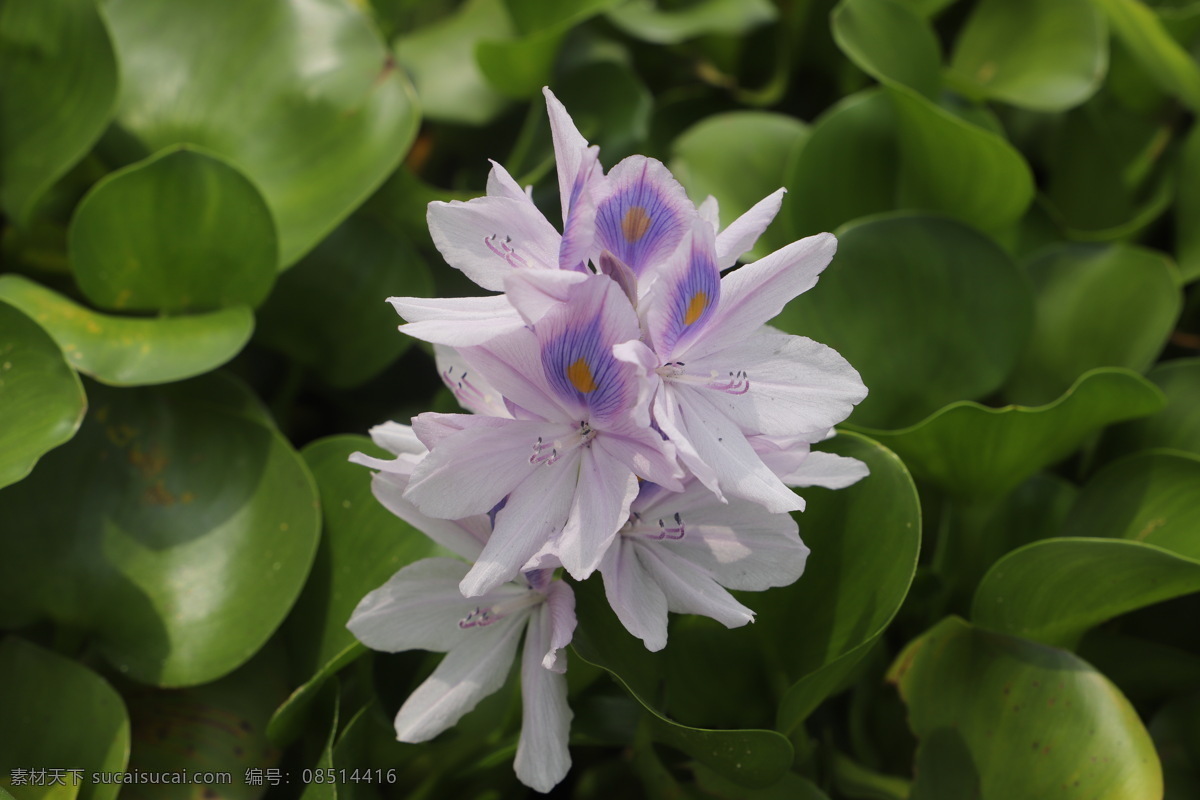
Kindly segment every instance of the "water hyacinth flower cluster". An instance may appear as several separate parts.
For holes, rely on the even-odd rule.
[[[438,735],[502,685],[520,646],[523,723],[514,767],[521,782],[548,792],[569,770],[566,653],[576,625],[572,585],[599,572],[609,604],[625,627],[654,651],[667,644],[668,612],[706,615],[732,628],[752,621],[754,614],[728,590],[756,591],[793,583],[804,569],[808,551],[789,512],[804,510],[794,486],[846,487],[867,473],[860,461],[810,450],[867,395],[858,373],[835,351],[810,339],[785,334],[765,324],[793,297],[813,287],[837,247],[830,233],[806,238],[732,271],[778,212],[783,189],[764,199],[722,231],[711,196],[697,208],[662,163],[643,156],[628,157],[604,174],[596,147],[587,144],[556,97],[545,91],[557,162],[563,224],[558,231],[502,166],[493,163],[485,198],[429,205],[428,220],[433,240],[449,264],[495,295],[449,299],[391,298],[407,334],[434,344],[441,375],[468,414],[423,413],[406,425],[387,423],[372,430],[374,441],[395,455],[393,461],[356,454],[354,460],[375,470],[373,492],[387,508],[463,559],[431,558],[409,565],[361,601],[348,626],[365,645],[383,651],[421,649],[447,653],[437,670],[403,703],[395,722],[399,740],[418,743]]]

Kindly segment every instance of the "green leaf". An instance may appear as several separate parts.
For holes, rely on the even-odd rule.
[[[396,58],[412,76],[424,115],[431,120],[482,126],[495,118],[508,102],[490,83],[481,71],[475,48],[484,40],[509,39],[515,34],[515,29],[502,0],[469,0],[452,15],[400,37],[395,44]]]
[[[950,68],[952,75],[976,89],[987,98],[1038,111],[1052,112],[1065,110],[1083,102],[1098,89],[1106,73],[1108,60],[1107,32],[1104,17],[1090,0],[1060,0],[1050,3],[1033,0],[983,0],[975,8],[957,39]]]
[[[984,396],[1000,386],[1009,373],[1027,336],[1033,311],[1028,283],[1009,257],[989,239],[955,220],[910,214],[898,214],[856,221],[839,232],[838,253],[816,288],[792,301],[773,323],[791,333],[807,335],[834,348],[859,370],[871,393],[850,418],[857,426],[892,427],[913,423],[951,401]]]
[[[1128,539],[1157,545],[1192,559],[1200,559],[1200,456],[1168,451],[1149,451],[1123,458],[1107,466],[1091,479],[1080,494],[1064,526],[1063,536],[1100,536]]]
[[[953,797],[1047,797],[1119,800],[1162,797],[1163,787],[1158,756],[1133,707],[1105,677],[1070,652],[974,628],[951,616],[911,643],[895,662],[889,675],[908,706],[910,725],[920,740],[911,800],[930,800]]]
[[[1170,448],[1200,455],[1200,359],[1178,359],[1160,363],[1147,373],[1147,378],[1162,390],[1166,398],[1166,406],[1157,414],[1117,426],[1106,432],[1101,451],[1107,454],[1121,454],[1149,448]]]
[[[1200,561],[1145,542],[1086,538],[1060,538],[1036,542],[1012,552],[994,564],[976,590],[971,619],[982,627],[1072,649],[1085,631],[1109,619],[1151,604],[1200,590]]]
[[[955,496],[970,498],[1001,497],[1034,473],[1072,454],[1086,438],[1111,423],[1151,414],[1163,407],[1163,396],[1147,381],[1128,370],[1107,368],[1087,372],[1061,397],[1045,406],[989,408],[973,402],[960,402],[949,405],[915,426],[893,431],[864,430],[900,456],[918,478],[928,480]]]
[[[835,229],[851,220],[894,209],[898,171],[898,151],[895,110],[883,90],[873,89],[846,97],[823,114],[814,124],[807,139],[793,161],[786,177],[789,192],[781,213],[797,238]]]
[[[1175,698],[1162,706],[1151,720],[1148,727],[1161,756],[1167,791],[1166,800],[1185,800],[1200,792],[1200,693],[1194,693]]]
[[[231,308],[202,314],[155,318],[121,317],[94,312],[50,290],[16,275],[0,276],[0,298],[21,309],[47,330],[75,369],[110,385],[128,386],[174,382],[213,370],[238,354],[249,339],[254,323],[252,312],[246,307]]]
[[[170,687],[213,681],[248,660],[280,624],[302,588],[316,549],[319,524],[316,489],[303,462],[280,435],[240,409],[223,405],[227,391],[209,391],[212,382],[204,379],[166,389],[112,389],[90,384],[91,409],[77,437],[41,464],[28,479],[0,494],[0,516],[7,521],[0,535],[0,624],[15,626],[45,618],[86,635],[115,668],[140,681]],[[70,502],[63,502],[63,487],[70,487]]]
[[[803,143],[808,132],[807,125],[792,117],[770,112],[740,111],[710,116],[689,128],[673,141],[671,169],[694,201],[699,202],[711,194],[717,199],[721,225],[726,226],[764,197],[780,188],[780,165],[786,163],[791,153]],[[757,256],[765,255],[771,248],[761,243],[750,252]],[[730,152],[741,152],[738,159],[727,158]]]
[[[69,256],[80,290],[96,305],[105,309],[174,312],[209,309],[240,305],[257,306],[270,292],[276,273],[277,245],[271,213],[255,186],[236,169],[217,157],[181,146],[168,148],[146,160],[109,175],[92,189],[76,209],[69,232]]]
[[[130,753],[130,720],[120,696],[104,679],[80,664],[13,636],[0,641],[0,705],[4,710],[4,724],[0,728],[0,786],[8,789],[17,800],[39,797],[46,787],[12,784],[12,770],[40,769],[80,770],[84,774],[76,787],[70,773],[64,774],[65,791],[55,796],[83,800],[116,800],[120,785],[92,783],[91,772],[122,772]]]
[[[1042,541],[1014,551],[996,563],[981,582],[975,597],[972,616],[979,625],[1057,645],[1073,647],[1086,630],[1119,614],[1200,590],[1200,456],[1151,451],[1117,461],[1096,475],[1081,492],[1062,530],[1065,535],[1075,537]]]
[[[613,675],[648,712],[651,736],[656,740],[680,750],[728,780],[747,788],[760,788],[772,785],[788,771],[793,758],[792,748],[788,740],[777,732],[765,730],[711,730],[680,725],[662,714],[658,700],[659,684],[665,673],[664,653],[649,653],[640,641],[626,631],[609,606],[597,579],[575,586],[577,616],[580,621],[571,644],[575,655],[590,664],[601,667]]]
[[[287,625],[294,674],[311,677],[276,714],[271,723],[271,739],[284,742],[298,733],[303,714],[315,693],[332,673],[365,651],[346,627],[352,612],[365,595],[384,584],[399,569],[441,550],[424,534],[394,515],[373,496],[371,471],[347,460],[354,451],[380,458],[392,457],[365,437],[356,435],[342,435],[323,438],[306,446],[302,454],[319,488],[325,530],[311,573]]]
[[[590,142],[599,145],[607,163],[633,153],[640,149],[648,134],[654,99],[637,73],[628,64],[607,60],[600,60],[585,64],[567,74],[554,91],[569,111],[582,135]]]
[[[25,478],[44,454],[71,439],[82,421],[86,405],[86,398],[78,378],[66,363],[54,340],[20,309],[0,299],[0,416],[5,422],[0,428],[0,488]]]
[[[1030,404],[1047,402],[1058,396],[1086,371],[1104,366],[1125,367],[1141,373],[1154,363],[1172,331],[1182,306],[1176,271],[1164,255],[1132,245],[1095,246],[1063,243],[1040,252],[1025,265],[1035,289],[1035,319],[1033,332],[1004,392],[1012,401]]]
[[[1106,241],[1130,239],[1167,210],[1178,182],[1170,143],[1175,133],[1173,125],[1152,113],[1131,111],[1116,101],[1111,92],[1102,93],[1084,105],[1055,120],[1041,141],[1045,174],[1043,204],[1053,220],[1074,239]]]
[[[912,9],[894,0],[841,0],[831,14],[833,36],[839,48],[860,68],[882,83],[900,83],[930,98],[935,98],[941,86],[941,56],[938,41],[930,25]]]
[[[505,0],[505,5],[518,30],[526,34],[553,28],[565,28],[575,25],[620,3],[623,0]]]
[[[10,0],[0,7],[0,176],[0,207],[18,223],[27,223],[36,202],[45,191],[90,149],[111,120],[117,92],[117,66],[107,28],[93,0]]]
[[[319,374],[327,384],[339,388],[357,386],[378,374],[410,347],[412,339],[396,332],[402,321],[385,299],[392,296],[428,296],[434,288],[428,267],[411,242],[392,227],[360,214],[350,217],[312,252],[281,276],[270,298],[258,312],[256,340],[276,349]]]
[[[907,87],[893,84],[887,88],[896,109],[900,147],[899,200],[902,206],[941,212],[988,231],[1003,229],[1023,216],[1035,193],[1031,170],[1020,153],[1001,136],[963,120]]]
[[[180,0],[167,4],[146,0],[108,0],[105,7],[123,70],[117,122],[152,152],[184,141],[211,151],[238,168],[261,190],[278,226],[280,266],[288,266],[310,249],[380,185],[400,161],[415,136],[418,119],[411,85],[363,14],[348,3],[292,3],[279,0],[245,3],[240,0]]]
[[[769,0],[697,0],[684,6],[670,9],[660,9],[654,0],[630,0],[607,12],[607,18],[617,27],[633,37],[656,44],[676,44],[705,34],[738,35],[775,20],[779,12]]]
[[[125,690],[136,746],[130,758],[130,771],[149,773],[195,773],[202,763],[205,772],[229,773],[233,779],[229,783],[133,784],[122,789],[121,800],[187,800],[216,796],[226,800],[255,800],[262,795],[263,785],[248,784],[245,777],[249,769],[263,770],[278,766],[282,753],[269,742],[265,733],[267,717],[286,692],[287,661],[281,645],[272,641],[248,662],[218,681],[188,688],[168,690],[131,686]]]
[[[829,800],[828,796],[811,781],[793,772],[785,773],[779,781],[771,786],[760,790],[748,790],[744,787],[725,779],[715,772],[697,764],[693,771],[696,777],[696,783],[704,793],[704,797],[714,797],[726,800]]]
[[[1091,0],[1107,14],[1113,30],[1140,63],[1145,71],[1151,75],[1162,88],[1175,95],[1192,111],[1200,110],[1200,68],[1184,48],[1171,37],[1154,11],[1138,0]]]
[[[500,41],[482,40],[475,46],[475,55],[480,72],[492,87],[506,97],[519,99],[526,98],[540,98],[541,88],[550,82],[557,55],[569,28],[563,27],[539,31],[517,39]]]
[[[778,729],[791,732],[828,696],[839,688],[851,670],[875,644],[905,599],[915,571],[921,536],[921,511],[915,487],[899,458],[877,443],[853,433],[843,433],[819,448],[866,462],[872,473],[855,485],[838,491],[815,488],[803,490],[808,506],[797,518],[802,538],[811,551],[804,575],[793,585],[767,592],[749,602],[758,613],[754,628],[774,662],[783,667],[788,687],[777,712]]]
[[[1176,252],[1184,283],[1189,283],[1200,279],[1200,127],[1195,127],[1184,141],[1177,168],[1179,177],[1177,202],[1175,208]]]

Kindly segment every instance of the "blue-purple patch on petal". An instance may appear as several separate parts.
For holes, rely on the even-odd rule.
[[[711,317],[718,302],[720,291],[720,274],[710,234],[692,236],[686,257],[687,263],[669,288],[666,300],[665,326],[655,347],[661,355],[669,354],[700,331]]]
[[[542,364],[551,386],[562,399],[580,406],[599,416],[606,416],[617,413],[626,403],[626,369],[611,353],[614,341],[604,335],[599,315],[589,319],[568,322],[564,329],[542,345]]]
[[[598,203],[596,218],[597,244],[600,249],[609,251],[628,266],[639,276],[667,259],[682,240],[696,213],[684,190],[661,162],[641,156],[633,156],[622,161],[609,173],[609,193]]]

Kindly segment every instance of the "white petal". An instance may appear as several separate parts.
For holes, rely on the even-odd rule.
[[[557,269],[561,236],[530,201],[503,196],[477,198],[469,201],[430,202],[427,213],[427,220],[433,241],[447,262],[482,287],[494,291],[502,290],[504,276],[514,269],[521,268]]]
[[[543,419],[564,422],[572,419],[573,415],[567,412],[546,379],[541,359],[541,347],[533,331],[523,328],[492,340],[484,346],[460,349],[460,354],[475,371],[481,374],[509,401]]]
[[[482,344],[503,334],[524,327],[524,321],[503,295],[495,296],[456,298],[421,298],[393,297],[388,300],[407,323],[398,327],[401,332],[412,337],[437,344],[458,347]]]
[[[533,470],[509,495],[504,507],[496,514],[493,532],[475,564],[460,584],[460,589],[465,596],[475,596],[491,590],[502,583],[515,577],[528,560],[548,541],[561,531],[572,503],[579,474],[579,459],[576,451],[552,464],[535,465]]]
[[[836,249],[836,240],[832,234],[819,234],[795,242],[767,256],[728,274],[722,279],[720,299],[716,310],[705,331],[676,355],[681,358],[686,354],[686,360],[694,360],[747,337],[780,312],[791,299],[815,285],[819,275],[831,260]]]
[[[713,618],[730,628],[738,627],[754,620],[754,613],[735,599],[699,566],[666,550],[648,546],[639,546],[639,555],[647,571],[666,594],[668,610],[678,613],[697,614]]]
[[[702,219],[710,225],[715,236],[719,229],[719,204],[717,198],[712,195],[708,195],[700,204],[696,209],[701,219]]]
[[[709,397],[717,392],[689,386],[668,384],[663,387],[668,396],[667,402],[674,403],[679,425],[676,435],[685,437],[699,459],[713,471],[722,492],[758,502],[774,513],[804,509],[803,500],[786,487],[766,466],[747,441],[744,434],[722,409],[714,406]],[[684,449],[680,448],[680,458],[686,462]]]
[[[611,458],[623,464],[638,477],[675,490],[682,489],[681,480],[685,474],[676,461],[676,448],[671,442],[663,440],[657,431],[649,427],[641,429],[629,428],[619,433],[606,431],[593,441],[593,449],[602,450]]]
[[[419,686],[401,707],[395,720],[396,737],[401,741],[413,743],[426,741],[452,726],[465,714],[473,709],[481,699],[496,691],[504,684],[529,612],[527,610],[503,619],[489,627],[469,629],[463,642],[448,654],[427,680]]]
[[[743,370],[747,375],[748,389],[741,394],[698,388],[710,403],[749,434],[766,434],[774,436],[794,436],[814,431],[822,431],[842,422],[868,393],[857,371],[835,350],[805,337],[789,335],[764,325],[760,330],[746,340],[733,343],[705,358],[689,359],[687,369],[688,375],[725,374]]]
[[[508,198],[532,203],[520,186],[502,165],[493,160],[489,160],[492,166],[488,176],[486,187],[486,195],[491,196],[506,197]]]
[[[542,666],[541,659],[551,640],[551,626],[545,618],[548,610],[543,606],[534,610],[529,621],[522,658],[521,679],[522,709],[522,726],[514,763],[515,773],[521,782],[540,792],[548,792],[566,776],[571,764],[568,746],[569,728],[573,715],[567,703],[567,684],[565,676]]]
[[[410,426],[390,421],[372,427],[368,432],[373,442],[378,446],[396,455],[422,455],[427,451],[425,446],[418,439]]]
[[[601,434],[591,447],[581,451],[579,477],[569,514],[556,543],[554,551],[567,571],[578,580],[584,580],[593,572],[619,529],[628,518],[630,504],[637,493],[637,478],[629,467],[597,446],[605,435]]]
[[[393,652],[416,649],[445,652],[463,644],[474,629],[464,630],[457,624],[482,601],[465,599],[458,590],[458,584],[469,568],[468,564],[450,558],[431,558],[415,562],[399,570],[387,583],[367,594],[356,607],[346,627],[364,644],[374,650]],[[482,600],[486,606],[529,591],[515,585],[507,585]]]
[[[457,401],[466,409],[476,414],[499,417],[511,417],[501,393],[493,387],[482,374],[472,370],[458,351],[452,347],[434,344],[434,352],[436,365],[444,383],[453,393]]]
[[[449,520],[430,517],[422,513],[408,500],[403,495],[408,485],[408,476],[395,473],[381,472],[373,476],[371,487],[374,495],[384,507],[438,544],[470,561],[478,557],[488,537],[491,527],[486,515],[478,515],[459,520]]]
[[[801,466],[791,472],[780,476],[785,483],[791,486],[818,486],[833,489],[840,489],[852,485],[870,473],[866,464],[856,459],[813,450]]]
[[[606,554],[599,567],[603,579],[606,597],[617,617],[630,633],[643,641],[648,650],[656,652],[664,648],[667,641],[667,601],[664,592],[645,570],[638,557],[636,547],[630,538],[622,535]]]
[[[572,588],[565,582],[555,579],[546,590],[546,616],[550,631],[548,649],[542,659],[542,667],[561,673],[566,671],[565,660],[559,658],[559,652],[571,642],[577,623],[575,611],[575,598]]]
[[[734,265],[739,257],[751,249],[779,211],[786,189],[781,188],[761,200],[717,235],[716,248],[719,269],[724,270]]]
[[[587,273],[565,270],[524,270],[513,272],[505,278],[505,290],[507,299],[527,324],[534,325],[544,317],[547,313],[568,300],[570,296],[570,287],[587,279]]]
[[[586,139],[580,134],[569,114],[563,105],[548,88],[544,86],[543,91],[546,101],[558,175],[562,213],[562,219],[567,220],[571,194],[588,146]]]
[[[796,523],[788,513],[769,513],[758,504],[738,498],[723,503],[698,482],[692,482],[683,493],[660,493],[643,506],[640,499],[633,505],[644,525],[653,527],[660,518],[669,527],[675,525],[675,514],[679,515],[684,532],[681,539],[645,540],[641,547],[671,553],[696,565],[729,589],[759,591],[772,587],[789,585],[802,575],[809,550],[800,540]]]
[[[415,468],[405,497],[428,516],[457,519],[488,512],[539,467],[529,462],[532,445],[547,429],[546,423],[480,417],[471,419],[501,424],[497,426],[477,424],[452,434],[439,441]]]

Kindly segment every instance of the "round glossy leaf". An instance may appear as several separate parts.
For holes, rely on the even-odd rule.
[[[1064,525],[1064,536],[1100,536],[1126,539],[1153,544],[1189,558],[1200,560],[1200,456],[1166,451],[1149,451],[1123,458],[1105,467],[1086,484]]]
[[[780,165],[786,163],[792,152],[802,145],[808,132],[807,125],[792,117],[776,113],[745,111],[710,116],[684,132],[673,141],[671,169],[694,201],[699,202],[711,194],[717,199],[721,225],[728,225],[760,200],[780,188]],[[772,249],[761,243],[751,253],[759,257]],[[733,151],[740,154],[736,160],[728,157]],[[770,240],[771,229],[763,237]],[[781,226],[777,224],[772,228],[778,232]]]
[[[93,0],[10,0],[0,7],[0,176],[0,208],[17,221],[26,220],[42,193],[89,150],[111,119],[117,91],[117,66],[107,28]]]
[[[1166,30],[1156,13],[1139,0],[1091,0],[1105,11],[1115,34],[1131,52],[1146,72],[1150,74],[1162,88],[1177,96],[1184,104],[1194,111],[1200,109],[1200,68],[1185,49],[1176,42]]]
[[[779,12],[769,0],[699,0],[680,7],[664,9],[652,0],[629,0],[608,13],[607,17],[616,26],[632,36],[656,44],[675,44],[706,34],[718,34],[729,36],[741,34],[775,20]]]
[[[392,296],[428,296],[432,291],[432,279],[424,260],[407,239],[385,224],[358,214],[345,221],[334,233],[280,278],[269,300],[258,312],[256,340],[273,347],[320,374],[325,381],[335,387],[355,386],[375,376],[407,349],[412,340],[395,329],[402,322],[384,298]]]
[[[452,15],[400,37],[395,44],[396,58],[412,76],[424,116],[433,120],[482,126],[498,115],[507,104],[507,100],[491,84],[481,71],[480,62],[476,60],[476,48],[481,41],[509,40],[516,32],[502,0],[469,0]]]
[[[316,490],[302,461],[277,432],[236,408],[222,406],[222,394],[209,395],[203,380],[162,389],[110,389],[90,383],[91,409],[76,439],[49,458],[26,480],[0,495],[0,516],[7,521],[0,535],[0,622],[12,626],[45,618],[85,633],[115,667],[139,681],[170,687],[213,681],[249,659],[280,624],[302,588],[316,548],[319,525]]]
[[[834,348],[859,370],[870,393],[850,419],[856,424],[884,428],[911,424],[951,401],[981,397],[997,388],[1006,379],[1028,334],[1033,304],[1027,281],[1007,255],[989,239],[957,221],[929,216],[895,215],[856,222],[839,232],[838,253],[816,288],[793,300],[773,323],[791,333],[807,335]]]
[[[910,644],[895,662],[889,674],[908,707],[910,725],[919,740],[912,800],[977,797],[1054,797],[1069,800],[1121,800],[1162,797],[1162,776],[1158,756],[1133,707],[1105,677],[1070,652],[1016,638],[977,629],[952,616]]]
[[[1162,759],[1168,800],[1182,800],[1200,793],[1200,692],[1171,699],[1155,714],[1148,726]]]
[[[936,211],[955,217],[984,230],[1001,230],[1023,216],[1034,195],[1033,176],[1022,155],[1000,135],[963,120],[907,87],[893,84],[887,88],[896,108],[900,148],[899,199],[903,206]]]
[[[985,0],[975,6],[970,18],[957,39],[951,65],[952,72],[988,98],[1039,111],[1061,111],[1082,103],[1098,89],[1107,69],[1108,53],[1107,32],[1102,11],[1090,0],[1058,0],[1049,4],[1038,0]]]
[[[94,312],[50,290],[16,275],[0,276],[0,298],[23,310],[47,330],[75,369],[110,385],[124,386],[169,383],[213,370],[238,354],[249,339],[254,325],[253,313],[247,308],[241,307],[178,317],[123,317]]]
[[[1101,452],[1122,454],[1149,448],[1170,448],[1200,455],[1200,359],[1180,359],[1159,363],[1147,373],[1147,378],[1162,390],[1166,398],[1166,406],[1157,414],[1117,426],[1106,432]]]
[[[263,795],[263,782],[256,785],[246,781],[247,769],[271,769],[279,764],[281,752],[266,739],[266,723],[270,713],[286,693],[287,661],[279,642],[272,641],[248,662],[216,682],[184,689],[168,690],[137,686],[126,687],[124,694],[129,710],[135,746],[128,769],[145,773],[197,773],[202,763],[205,772],[228,772],[234,779],[228,783],[133,784],[122,789],[121,800],[194,800],[216,796],[224,800],[255,800]]]
[[[613,675],[649,712],[650,734],[654,740],[667,744],[689,755],[724,778],[742,786],[756,788],[772,785],[787,772],[793,758],[793,750],[787,739],[775,731],[761,730],[712,730],[681,725],[665,717],[661,710],[661,686],[667,674],[664,652],[650,653],[639,640],[627,632],[609,606],[598,581],[592,580],[576,586],[576,610],[579,622],[572,643],[574,654],[591,664],[603,668]]]
[[[25,785],[14,788],[9,784],[14,770],[63,770],[64,794],[54,796],[84,800],[115,800],[120,786],[90,781],[92,771],[123,772],[130,752],[130,721],[120,696],[103,678],[80,664],[13,636],[0,641],[0,708],[4,708],[4,723],[0,728],[0,780],[20,798],[31,796],[22,792],[43,792],[50,787]],[[69,770],[77,770],[78,782]]]
[[[1035,292],[1035,320],[1032,334],[1004,392],[1007,398],[1018,403],[1045,403],[1057,397],[1089,369],[1115,365],[1142,372],[1155,361],[1171,333],[1182,306],[1176,271],[1164,255],[1131,245],[1098,246],[1063,244],[1042,251],[1026,264]]]
[[[872,473],[851,487],[835,491],[818,488],[805,489],[806,511],[796,515],[803,541],[812,549],[804,573],[794,585],[771,590],[747,600],[758,614],[753,630],[775,661],[784,666],[788,686],[777,713],[778,729],[792,732],[829,695],[837,689],[886,628],[906,596],[915,571],[921,536],[921,513],[915,486],[900,460],[880,444],[855,434],[845,433],[822,445],[819,449],[866,462]]]
[[[982,498],[1003,496],[1034,473],[1070,455],[1090,436],[1111,423],[1153,414],[1163,407],[1163,395],[1139,375],[1120,369],[1099,369],[1086,374],[1058,400],[1040,407],[1010,406],[992,409],[973,402],[954,403],[918,424],[896,431],[869,430],[865,431],[895,451],[918,476],[959,497]]]
[[[83,419],[86,399],[78,378],[66,363],[61,352],[50,335],[18,308],[0,299],[0,417],[4,422],[0,427],[0,488],[23,479],[45,453],[71,439]]]
[[[1200,562],[1144,542],[1101,539],[1065,538],[1040,541],[1012,552],[995,563],[976,590],[971,619],[982,627],[1072,649],[1086,630],[1118,615],[1200,589]]]
[[[898,149],[895,111],[887,95],[880,90],[870,90],[845,98],[818,119],[796,157],[786,178],[788,193],[782,212],[797,238],[835,229],[851,220],[896,208],[896,185],[898,177]]]
[[[271,213],[256,187],[235,168],[216,157],[184,147],[171,148],[108,176],[93,188],[76,209],[69,233],[70,261],[80,289],[97,306],[108,309],[174,312],[259,304],[270,291],[276,273],[277,243]]]
[[[237,0],[180,0],[166,4],[145,0],[108,0],[105,6],[122,67],[122,84],[117,121],[152,152],[185,141],[217,154],[242,171],[261,190],[277,224],[281,266],[289,265],[314,246],[395,169],[415,135],[417,116],[410,85],[363,14],[351,4],[329,0],[298,3],[275,0],[247,3]]]
[[[895,82],[907,86],[928,97],[935,97],[940,87],[940,53],[937,38],[928,23],[914,11],[894,0],[841,0],[831,14],[833,36],[839,48],[860,68],[879,81],[887,83]]]
[[[505,0],[505,5],[513,21],[521,32],[526,34],[553,28],[565,27],[577,24],[621,2],[621,0]]]
[[[346,435],[323,438],[306,446],[302,454],[318,485],[325,531],[310,575],[288,623],[289,645],[294,675],[311,676],[271,721],[271,739],[283,742],[298,733],[304,710],[330,675],[364,650],[346,627],[353,610],[366,594],[382,586],[398,569],[440,551],[428,537],[387,510],[371,493],[371,471],[347,460],[352,453],[363,452],[373,457],[387,458],[391,456],[363,436]]]

